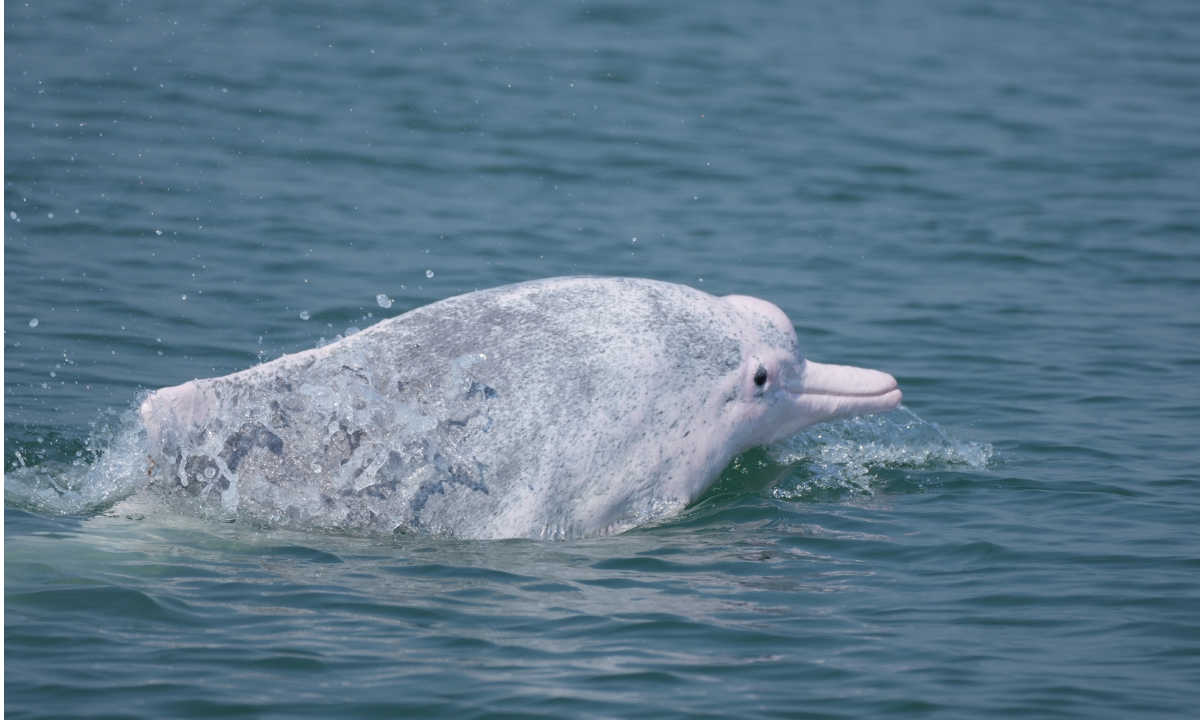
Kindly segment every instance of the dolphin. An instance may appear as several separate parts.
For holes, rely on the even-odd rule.
[[[775,304],[748,296],[717,297],[683,285],[632,278],[570,277],[532,281],[454,296],[379,323],[329,345],[290,355],[222,378],[196,380],[150,393],[141,404],[152,485],[165,495],[222,513],[271,524],[380,533],[423,533],[470,538],[569,538],[611,534],[678,513],[699,498],[737,454],[779,440],[817,422],[896,409],[902,397],[893,376],[874,370],[816,363],[804,358],[791,321]]]

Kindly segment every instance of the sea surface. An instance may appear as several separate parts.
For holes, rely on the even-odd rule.
[[[1060,2],[1026,0],[651,2],[174,2],[6,2],[4,13],[4,707],[6,718],[1144,718],[1192,717],[1200,696],[1200,9],[1191,0]],[[133,510],[118,488],[140,392],[248,368],[452,295],[519,281],[572,274],[639,276],[769,299],[788,313],[813,360],[884,369],[899,379],[906,406],[887,415],[833,423],[737,458],[705,498],[681,516],[611,537],[556,542],[335,534]]]

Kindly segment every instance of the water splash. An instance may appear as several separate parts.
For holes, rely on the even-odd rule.
[[[104,511],[143,488],[148,481],[145,431],[137,411],[140,400],[123,412],[107,411],[94,422],[92,434],[84,441],[61,439],[53,440],[48,453],[35,451],[28,447],[20,447],[5,456],[4,494],[5,505],[38,513],[61,515],[90,515]]]
[[[801,499],[829,489],[843,489],[866,494],[871,494],[872,468],[926,468],[939,465],[963,465],[973,468],[984,468],[993,454],[992,445],[962,440],[952,437],[936,424],[925,421],[906,408],[902,407],[890,413],[819,424],[767,450],[771,459],[781,465],[798,465],[801,472],[793,475],[771,491],[779,499]]]
[[[333,358],[319,357],[283,390],[272,379],[262,380],[255,392],[233,395],[230,403],[205,406],[203,422],[182,421],[165,406],[150,405],[151,466],[147,492],[140,494],[138,513],[160,511],[219,520],[385,536],[396,531],[449,532],[445,518],[457,519],[457,506],[431,513],[462,488],[487,493],[483,464],[476,460],[471,440],[477,434],[488,434],[493,423],[489,409],[496,392],[477,379],[471,369],[487,360],[483,354],[467,354],[452,361],[443,382],[405,383],[372,369],[380,365],[368,358],[369,343],[347,344],[348,352]]]
[[[452,438],[431,437],[439,418],[453,421],[452,426],[487,433],[492,423],[486,409],[489,390],[472,377],[471,367],[486,362],[486,356],[475,354],[455,358],[440,400],[425,408],[439,417],[426,416],[405,404],[380,397],[367,386],[341,387],[301,386],[298,400],[314,406],[316,416],[340,418],[321,428],[313,442],[312,470],[329,484],[358,493],[383,476],[400,481],[392,450],[417,443],[424,449],[403,465],[421,477],[407,478],[406,486],[437,480],[438,472],[472,467],[470,454]],[[775,498],[807,500],[847,491],[870,494],[879,470],[900,468],[935,469],[945,465],[984,468],[993,454],[991,445],[957,439],[903,407],[889,414],[821,424],[769,448],[752,451],[767,470],[769,491]],[[149,460],[149,443],[139,409],[144,395],[123,412],[108,411],[93,424],[94,430],[87,440],[36,437],[27,442],[11,441],[5,459],[5,504],[38,513],[91,515],[107,511],[123,500],[145,504],[147,513],[159,505],[174,483],[168,483],[156,493],[141,492],[157,486],[149,479],[172,468]],[[178,491],[187,497],[180,502],[165,502],[170,511],[223,519],[240,517],[239,476],[228,468],[217,446],[209,448],[189,447],[191,462],[179,470]],[[344,463],[318,461],[315,451],[343,445],[362,431],[363,438]],[[662,507],[649,506],[633,510],[620,529],[636,526],[665,514]],[[343,526],[334,522],[291,522],[277,514],[265,520],[304,527]],[[738,469],[739,457],[724,482],[744,489],[746,471]],[[263,513],[251,510],[248,515],[263,521]],[[547,537],[559,534],[547,527]],[[781,481],[778,473],[791,469]]]

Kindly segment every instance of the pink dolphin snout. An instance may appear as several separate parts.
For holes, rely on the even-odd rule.
[[[817,363],[805,360],[799,373],[785,378],[784,388],[811,412],[810,422],[819,422],[841,418],[891,411],[900,406],[902,395],[893,376],[876,370],[847,366]]]

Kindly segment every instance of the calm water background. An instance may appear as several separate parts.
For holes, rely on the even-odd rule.
[[[564,543],[345,538],[161,516],[64,516],[31,511],[19,492],[5,494],[5,711],[7,717],[1040,717],[1187,717],[1200,697],[1200,381],[1200,8],[1191,2],[598,2],[520,3],[474,0],[459,3],[11,2],[5,4],[5,470],[86,460],[101,431],[145,389],[229,373],[453,294],[528,279],[576,273],[643,276],[767,298],[787,311],[813,359],[882,368],[898,376],[910,410],[949,435],[897,413],[874,446],[869,423],[836,427],[844,438],[829,457],[779,448],[751,452],[685,517],[613,538]]]

